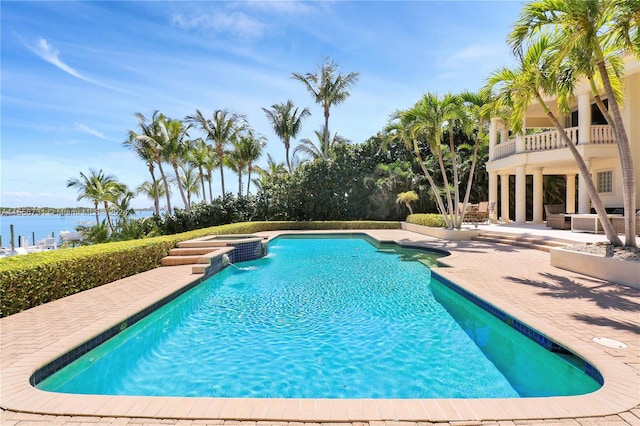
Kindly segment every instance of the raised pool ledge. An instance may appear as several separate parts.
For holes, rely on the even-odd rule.
[[[571,327],[566,331],[556,329],[544,316],[536,313],[545,311],[542,300],[531,299],[526,308],[465,281],[465,275],[453,268],[436,268],[438,275],[463,279],[457,284],[501,310],[518,318],[579,355],[601,372],[605,383],[598,391],[581,396],[513,399],[472,399],[348,400],[141,397],[62,394],[41,391],[30,385],[29,379],[38,369],[95,336],[150,307],[176,292],[183,292],[200,282],[202,278],[191,275],[190,268],[184,265],[165,268],[159,268],[61,299],[0,320],[0,333],[3,345],[0,367],[0,407],[5,410],[46,415],[124,418],[323,422],[386,421],[472,422],[509,420],[560,419],[607,416],[632,410],[640,404],[637,371],[591,342],[580,339]],[[365,232],[374,239],[389,241],[424,241],[420,236],[403,230]],[[468,255],[464,251],[453,253],[461,261]],[[482,270],[473,275],[482,280]],[[47,328],[45,333],[39,328],[45,324]]]

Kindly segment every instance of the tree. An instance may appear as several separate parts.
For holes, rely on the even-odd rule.
[[[290,142],[292,138],[296,138],[301,129],[302,120],[311,115],[310,111],[306,108],[299,112],[297,107],[294,109],[293,101],[289,100],[285,103],[271,105],[271,109],[262,108],[271,124],[276,134],[282,141],[285,147],[285,151],[286,163],[290,174],[294,172],[293,171],[289,156]]]
[[[148,150],[150,155],[152,155],[159,169],[164,186],[168,190],[165,192],[167,207],[167,211],[171,214],[172,210],[168,180],[162,166],[163,158],[162,154],[163,142],[160,126],[160,122],[164,120],[164,116],[157,110],[154,110],[150,123],[144,115],[138,112],[134,113],[142,132],[139,134],[129,130],[129,139],[137,140],[144,148],[144,150]],[[156,193],[155,197],[159,197]]]
[[[279,176],[283,174],[287,173],[285,164],[281,162],[277,163],[270,154],[267,154],[267,168],[262,168],[258,166],[255,166],[254,169],[258,174],[260,178],[253,180],[254,185],[260,190],[262,190],[264,184],[268,183],[274,180],[276,176]]]
[[[484,88],[477,92],[464,91],[460,95],[467,113],[470,118],[470,122],[472,126],[467,128],[467,134],[471,136],[474,142],[472,147],[466,146],[462,146],[465,148],[471,148],[472,152],[471,159],[471,164],[469,172],[465,195],[463,201],[461,211],[466,211],[466,207],[470,196],[478,158],[478,152],[481,146],[485,143],[484,138],[484,129],[487,122],[491,118],[491,113],[496,111],[496,102],[490,89]]]
[[[494,72],[489,79],[489,85],[493,88],[497,87],[498,104],[510,106],[512,111],[511,119],[515,133],[522,133],[522,120],[527,107],[532,101],[536,101],[541,107],[556,129],[559,135],[572,154],[585,183],[587,191],[609,241],[614,245],[621,247],[622,243],[608,218],[607,213],[592,180],[588,166],[574,145],[565,133],[564,128],[548,106],[544,99],[545,95],[558,96],[559,100],[558,105],[567,112],[568,106],[566,99],[573,91],[573,85],[566,79],[558,79],[558,69],[549,54],[555,42],[547,37],[542,36],[532,43],[520,58],[519,66],[515,69],[502,68]]]
[[[401,113],[408,126],[408,133],[415,139],[421,139],[427,142],[433,155],[437,158],[443,182],[444,191],[447,203],[446,207],[440,199],[440,192],[433,183],[432,188],[438,204],[443,214],[447,228],[460,228],[463,219],[459,214],[459,181],[457,160],[453,133],[456,125],[460,125],[466,118],[462,105],[462,100],[459,96],[448,93],[441,97],[432,93],[427,93],[411,108]],[[445,150],[448,150],[453,180],[453,194],[451,194],[449,180],[445,163]],[[449,135],[449,148],[443,147],[444,130],[447,130]]]
[[[190,212],[190,206],[182,185],[179,172],[179,167],[182,161],[186,158],[187,154],[190,150],[191,142],[188,138],[188,131],[190,126],[185,126],[181,120],[169,119],[162,117],[159,123],[162,139],[162,158],[173,167],[178,188],[186,210]]]
[[[415,191],[411,190],[412,191],[403,192],[398,194],[396,199],[396,203],[400,204],[404,204],[408,208],[411,215],[413,214],[413,211],[410,203],[414,201],[417,201],[419,198]]]
[[[122,144],[132,150],[133,150],[140,159],[144,161],[148,168],[148,170],[151,176],[151,182],[148,187],[152,191],[147,194],[154,202],[154,214],[159,215],[160,209],[159,198],[160,194],[157,192],[158,184],[155,175],[155,164],[156,166],[154,151],[148,143],[138,138],[134,131],[129,131],[129,139]]]
[[[98,172],[91,168],[89,177],[80,171],[80,179],[76,178],[70,178],[67,182],[67,187],[72,188],[76,188],[79,194],[77,200],[79,201],[84,199],[91,201],[94,205],[96,220],[96,225],[100,225],[98,204],[103,203],[107,221],[112,232],[113,230],[113,225],[111,222],[109,211],[109,203],[116,200],[115,194],[122,188],[123,184],[117,182],[116,178],[111,175],[105,175],[101,168]]]
[[[225,197],[224,169],[225,163],[225,149],[227,145],[233,141],[238,133],[246,128],[246,120],[243,115],[236,114],[225,110],[215,110],[211,119],[206,119],[200,110],[196,110],[195,114],[186,117],[186,121],[190,123],[197,124],[206,135],[206,139],[213,142],[218,159],[221,179],[222,197]]]
[[[620,93],[615,86],[616,74],[611,74],[612,67],[620,69],[615,66],[620,52],[626,50],[640,57],[638,27],[640,20],[640,2],[636,0],[619,1],[615,0],[539,0],[526,3],[509,37],[511,46],[517,54],[524,56],[522,52],[528,45],[549,32],[557,43],[547,48],[554,52],[549,60],[551,69],[569,65],[571,72],[584,76],[589,79],[594,94],[598,96],[598,90],[592,77],[597,72],[609,103],[608,111],[602,102],[597,102],[608,123],[612,127],[616,138],[623,179],[623,201],[625,212],[625,247],[636,247],[635,232],[636,185],[632,152],[619,107]],[[608,227],[605,221],[600,216],[603,227]],[[616,52],[612,57],[608,52]],[[616,237],[611,242],[620,240]]]
[[[198,175],[195,168],[187,164],[181,166],[182,172],[179,177],[179,186],[182,188],[184,193],[186,193],[187,201],[187,206],[191,206],[191,195],[199,195],[200,191],[198,184]],[[188,208],[187,211],[191,211]]]
[[[233,143],[234,150],[230,151],[228,158],[229,160],[229,167],[237,173],[239,181],[238,195],[242,197],[242,174],[246,171],[248,175],[247,192],[248,195],[249,190],[251,175],[253,168],[253,164],[262,154],[262,150],[265,144],[264,138],[260,136],[256,136],[252,130],[249,130],[242,134],[238,135],[238,138]]]
[[[327,159],[329,156],[337,146],[349,144],[349,140],[335,133],[328,145],[326,156],[322,149],[325,132],[316,130],[314,132],[317,140],[317,144],[310,139],[306,138],[302,139],[299,144],[295,147],[293,152],[294,156],[298,155],[302,155],[303,160],[308,160]]]
[[[187,154],[188,161],[198,170],[198,177],[200,181],[203,199],[206,203],[205,180],[205,171],[209,160],[210,152],[209,146],[206,143],[202,138],[198,138],[192,142],[191,147]]]
[[[345,101],[350,95],[349,88],[358,81],[359,73],[353,72],[343,75],[338,71],[339,65],[334,61],[327,58],[322,63],[318,65],[318,70],[315,74],[307,73],[304,75],[297,73],[292,73],[292,78],[302,82],[314,98],[314,101],[322,106],[325,120],[324,125],[323,149],[324,157],[328,158],[329,142],[329,123],[330,109],[332,105],[337,105]]]
[[[166,189],[161,181],[149,182],[151,181],[145,181],[136,188],[136,194],[142,194],[151,199],[155,201],[156,197],[164,197],[166,194]],[[159,215],[159,211],[154,210],[154,214]]]

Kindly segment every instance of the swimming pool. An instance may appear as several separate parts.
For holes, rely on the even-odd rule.
[[[549,352],[431,277],[425,265],[436,258],[421,251],[374,245],[361,238],[281,238],[271,241],[267,258],[241,264],[252,271],[227,268],[37,385],[40,389],[61,392],[97,394],[205,396],[232,397],[379,398],[505,397],[582,394],[596,390],[600,384],[583,373],[584,363],[574,357]]]

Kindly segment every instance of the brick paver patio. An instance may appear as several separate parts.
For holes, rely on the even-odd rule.
[[[168,424],[191,425],[293,426],[325,423],[369,426],[488,425],[554,424],[559,425],[640,425],[640,290],[610,283],[551,267],[548,253],[498,244],[477,242],[449,242],[406,231],[377,231],[366,231],[376,239],[416,243],[447,250],[452,254],[443,260],[449,267],[437,268],[437,272],[581,355],[599,369],[605,379],[604,387],[591,395],[555,398],[460,400],[295,400],[136,397],[56,394],[39,391],[29,385],[28,379],[36,369],[192,281],[190,266],[163,267],[44,305],[0,320],[0,424],[20,426],[54,424],[82,425],[105,424]],[[596,336],[613,338],[628,344],[626,349],[610,349],[592,342]]]

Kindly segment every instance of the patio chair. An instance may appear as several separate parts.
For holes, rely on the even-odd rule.
[[[610,219],[616,233],[619,234],[625,234],[625,224],[624,217],[612,217]],[[640,210],[637,210],[635,215],[636,229],[636,235],[640,237]]]
[[[545,205],[546,221],[546,226],[555,229],[560,229],[567,230],[571,229],[571,216],[565,213],[565,205]]]

